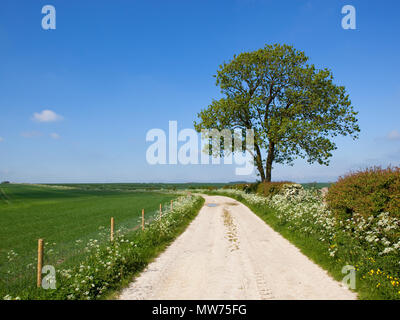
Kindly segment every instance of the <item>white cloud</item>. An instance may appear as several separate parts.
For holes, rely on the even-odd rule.
[[[387,139],[392,140],[400,140],[400,132],[397,130],[392,130],[392,131],[388,133],[387,138]]]
[[[0,137],[0,142],[3,142],[4,140],[4,138]]]
[[[60,137],[60,135],[56,133],[51,133],[50,136],[52,139],[59,139]]]
[[[55,113],[54,111],[50,110],[44,110],[39,113],[34,113],[33,118],[34,121],[41,122],[54,122],[59,121],[63,119],[63,117]]]

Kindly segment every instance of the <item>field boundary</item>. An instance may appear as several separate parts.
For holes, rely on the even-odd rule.
[[[122,288],[130,283],[133,277],[141,271],[173,242],[186,228],[197,215],[203,206],[205,199],[199,196],[182,196],[174,205],[173,209],[167,210],[162,216],[158,215],[147,221],[144,229],[136,227],[132,230],[125,229],[122,233],[116,232],[112,241],[102,243],[92,242],[88,244],[89,251],[87,256],[77,264],[68,269],[60,268],[56,271],[56,288],[47,289],[40,287],[26,288],[14,295],[9,295],[1,298],[12,300],[18,299],[27,300],[77,300],[112,299]]]
[[[135,230],[140,224],[140,210],[145,209],[145,222],[147,226],[155,217],[159,217],[159,205],[162,205],[163,214],[170,211],[170,202],[182,197],[184,193],[161,191],[150,191],[135,193],[119,191],[115,192],[107,192],[86,191],[75,188],[61,189],[28,184],[10,184],[0,185],[0,300],[10,297],[21,297],[20,292],[27,292],[37,288],[38,239],[43,239],[43,250],[40,256],[43,261],[43,267],[48,266],[53,267],[58,276],[58,271],[70,269],[77,265],[87,257],[90,249],[89,244],[102,246],[110,243],[110,218],[114,218],[116,232],[118,236]],[[47,268],[45,268],[42,278],[45,278]]]
[[[156,259],[185,231],[190,224],[197,216],[204,205],[205,201],[204,197],[199,194],[200,202],[193,208],[189,218],[185,221],[178,228],[171,239],[161,245],[161,246],[157,247],[155,253],[147,260],[145,265],[144,265],[139,269],[134,272],[131,276],[124,279],[115,289],[110,291],[104,298],[106,300],[114,300],[118,298],[123,289],[127,288],[132,281],[152,262]],[[135,231],[139,229],[140,226],[135,227]],[[151,220],[155,221],[156,219]]]

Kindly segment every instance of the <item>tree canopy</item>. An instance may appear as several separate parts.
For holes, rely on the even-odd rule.
[[[350,136],[354,139],[358,138],[359,127],[354,109],[344,86],[334,85],[332,72],[328,68],[320,69],[308,63],[309,59],[304,52],[296,50],[293,46],[274,44],[252,52],[245,52],[233,57],[233,59],[220,65],[216,75],[216,85],[220,87],[223,98],[214,101],[198,114],[199,121],[194,123],[196,130],[211,129],[223,130],[246,129],[254,129],[254,162],[262,181],[271,181],[272,163],[291,164],[298,157],[304,158],[310,163],[328,164],[336,145],[332,138],[339,135]]]

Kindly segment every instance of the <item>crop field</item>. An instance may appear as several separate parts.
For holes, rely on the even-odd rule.
[[[141,210],[145,208],[146,220],[159,211],[160,202],[164,207],[169,207],[170,201],[175,199],[178,195],[158,192],[119,190],[108,188],[83,188],[78,185],[58,186],[3,184],[0,188],[0,295],[17,292],[22,288],[36,286],[37,241],[40,237],[44,239],[44,264],[66,267],[76,265],[85,255],[85,246],[87,242],[95,239],[99,242],[109,240],[110,218],[114,216],[116,229],[124,230],[131,229],[140,224]]]

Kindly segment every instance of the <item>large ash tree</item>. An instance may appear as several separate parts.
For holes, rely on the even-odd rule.
[[[329,69],[318,69],[312,64],[308,64],[309,59],[304,52],[296,50],[292,46],[275,44],[266,46],[256,51],[242,53],[220,66],[216,76],[216,83],[221,89],[224,98],[216,100],[198,114],[199,120],[194,123],[196,130],[211,129],[223,130],[246,129],[254,129],[254,162],[262,181],[271,182],[272,163],[291,164],[298,157],[304,158],[310,163],[329,164],[329,159],[336,148],[332,138],[339,135],[350,136],[356,140],[359,130],[355,112],[345,88],[333,83],[333,75]]]

